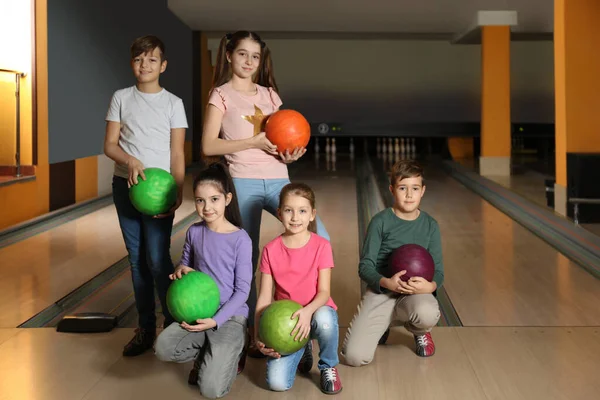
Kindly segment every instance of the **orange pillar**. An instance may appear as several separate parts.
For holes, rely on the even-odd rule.
[[[555,64],[555,107],[556,163],[555,210],[562,215],[567,215],[567,153],[600,153],[600,78],[598,74],[600,70],[600,55],[597,48],[600,41],[600,28],[597,24],[597,18],[600,13],[600,2],[596,0],[554,0],[554,42]]]
[[[482,62],[481,141],[480,174],[487,176],[510,176],[511,140],[510,87],[510,26],[482,26]]]
[[[0,186],[0,230],[4,229],[27,220],[49,212],[49,174],[48,151],[48,78],[47,23],[47,0],[36,0],[34,9],[35,39],[34,44],[35,54],[33,71],[23,80],[33,80],[35,75],[35,85],[28,99],[24,96],[21,103],[27,100],[30,104],[25,105],[22,109],[22,121],[30,121],[35,117],[37,121],[37,164],[35,164],[35,180],[17,183],[6,186]],[[23,115],[27,112],[32,112],[33,102],[35,96],[37,104],[36,115]],[[31,156],[28,160],[33,161]],[[22,143],[22,147],[27,144]]]

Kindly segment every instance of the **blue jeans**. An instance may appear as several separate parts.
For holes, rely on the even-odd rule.
[[[249,297],[247,303],[249,307],[249,318],[248,325],[253,328],[257,297],[255,279],[255,274],[258,262],[259,254],[260,227],[261,223],[262,211],[265,210],[277,218],[277,209],[279,205],[279,196],[282,188],[291,181],[288,179],[260,179],[232,178],[235,188],[240,209],[243,228],[249,235],[252,241],[252,258],[253,270],[252,279]],[[317,225],[317,234],[329,240],[329,235],[318,215],[316,219]]]
[[[328,306],[322,306],[313,314],[311,325],[310,339],[316,338],[319,346],[319,353],[318,370],[336,367],[339,362],[338,354],[339,330],[337,312],[332,308]],[[303,348],[292,354],[276,359],[271,357],[267,362],[267,371],[266,378],[269,389],[276,391],[285,391],[290,389],[293,385],[299,363],[304,353],[305,348]]]
[[[131,269],[136,306],[139,316],[139,327],[145,329],[156,330],[155,301],[155,284],[165,320],[163,327],[169,326],[173,321],[166,304],[166,295],[170,283],[169,274],[173,273],[174,267],[170,254],[170,246],[174,215],[159,219],[144,215],[137,211],[133,206],[129,198],[129,191],[126,179],[114,175],[112,184],[113,192],[113,197],[122,233],[128,253],[128,257]]]

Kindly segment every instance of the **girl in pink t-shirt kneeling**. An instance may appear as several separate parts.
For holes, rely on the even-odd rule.
[[[285,228],[285,232],[266,245],[263,250],[260,267],[261,279],[260,291],[257,302],[254,328],[258,349],[265,355],[270,357],[267,363],[267,383],[270,389],[276,391],[286,391],[292,387],[297,369],[304,374],[311,370],[313,362],[312,351],[312,339],[316,337],[319,347],[319,358],[318,367],[321,373],[320,386],[322,391],[327,394],[336,394],[342,390],[341,381],[336,367],[339,362],[337,351],[339,336],[337,308],[330,295],[331,270],[334,265],[331,245],[328,240],[315,234],[316,228],[316,219],[315,196],[311,188],[302,183],[290,183],[282,188],[279,198],[278,214]],[[262,313],[272,301],[273,286],[275,289],[274,300],[290,299],[304,306],[292,316],[298,318],[298,322],[292,334],[300,340],[309,337],[307,345],[295,353],[283,357],[272,349],[266,348],[258,336],[258,324]]]

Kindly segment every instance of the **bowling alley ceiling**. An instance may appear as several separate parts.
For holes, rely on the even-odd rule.
[[[487,10],[518,11],[518,25],[512,28],[514,32],[541,33],[553,32],[553,0],[299,0],[168,0],[169,9],[185,23],[193,29],[208,32],[223,32],[243,29],[261,32],[302,33],[314,34],[319,33],[378,33],[449,34],[463,31],[473,24],[477,11]]]

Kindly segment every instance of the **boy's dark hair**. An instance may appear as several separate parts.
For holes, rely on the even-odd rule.
[[[229,193],[232,193],[232,198],[228,206],[226,207],[224,215],[228,221],[239,228],[242,228],[242,222],[234,184],[226,166],[220,162],[215,162],[200,172],[193,182],[193,192],[195,193],[196,188],[201,184],[207,183],[212,184],[225,196]]]
[[[152,51],[156,48],[160,49],[161,57],[161,62],[166,60],[165,47],[164,43],[157,37],[152,35],[148,35],[135,39],[131,46],[131,58],[133,59],[137,57],[141,54],[145,54]]]
[[[390,185],[393,186],[400,180],[400,181],[406,178],[421,177],[423,186],[425,185],[424,174],[422,166],[416,161],[412,160],[400,160],[391,167],[390,173]]]

